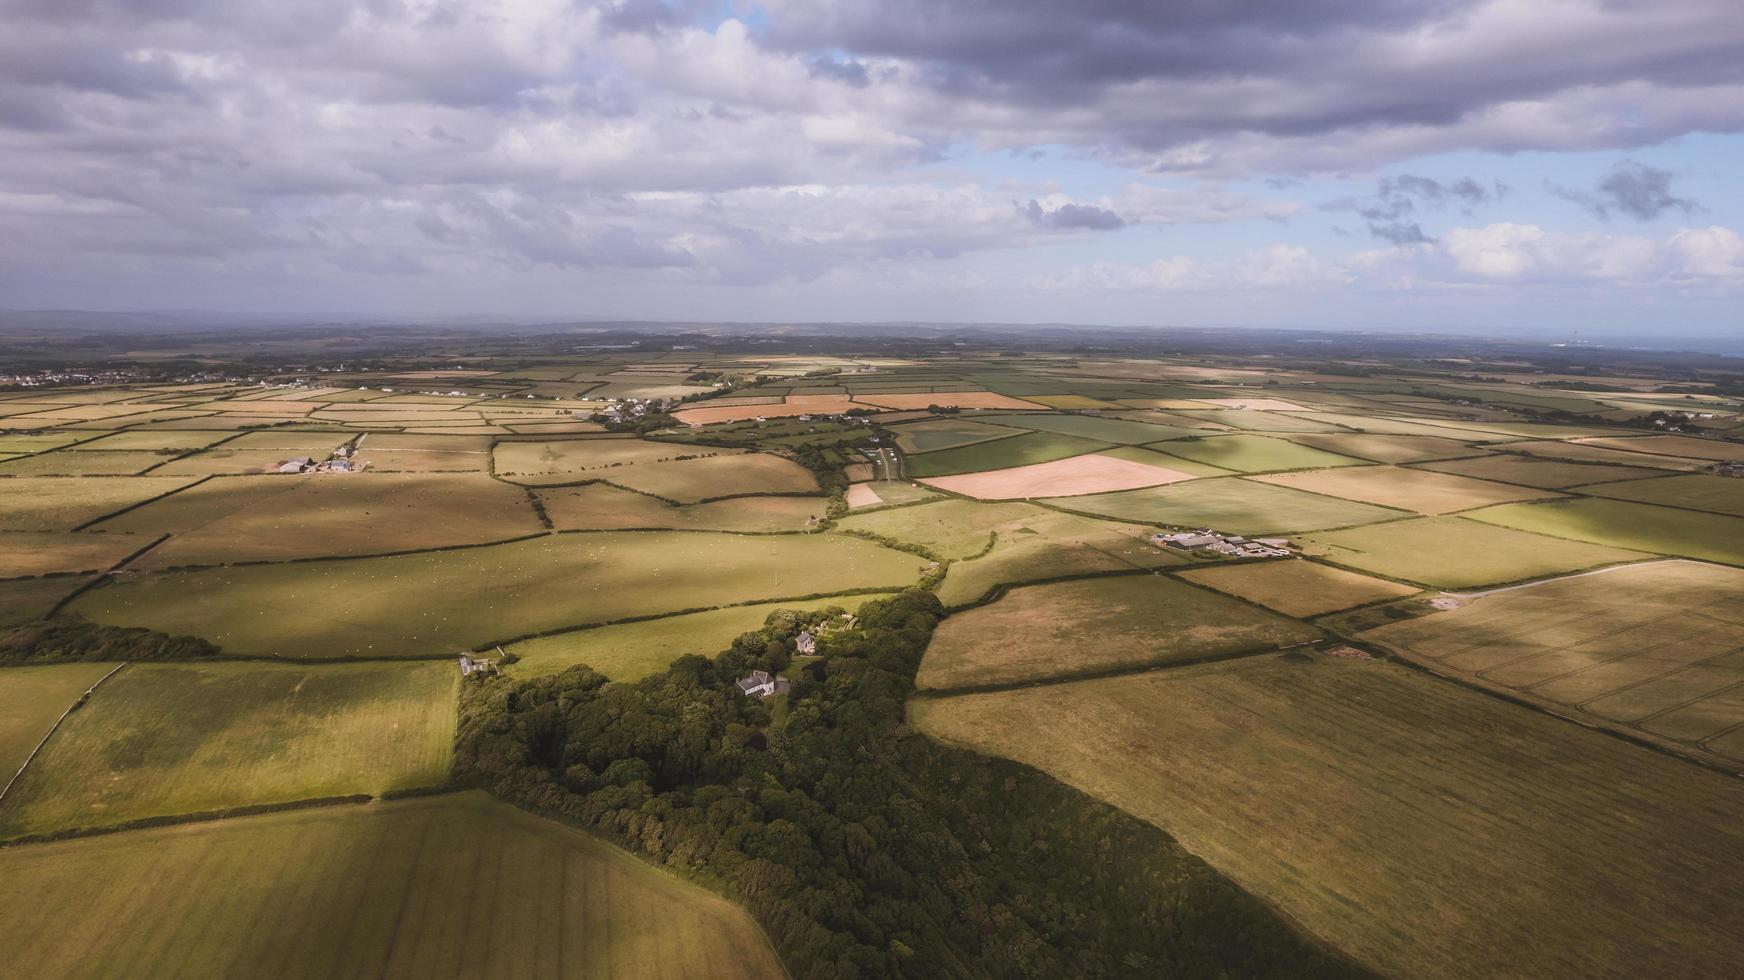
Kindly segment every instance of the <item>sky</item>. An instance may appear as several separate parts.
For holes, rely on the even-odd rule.
[[[1566,335],[1744,335],[1744,19],[1737,0],[773,0],[751,3],[667,0],[0,0],[0,309],[234,311],[415,317],[459,315],[730,321],[968,321],[1340,328]]]

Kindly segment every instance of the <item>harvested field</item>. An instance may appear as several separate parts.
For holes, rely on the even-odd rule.
[[[1675,435],[1654,435],[1638,437],[1612,437],[1583,439],[1580,444],[1631,452],[1709,460],[1744,461],[1744,443],[1730,443],[1717,440]]]
[[[1153,524],[1213,528],[1230,533],[1250,535],[1277,534],[1386,521],[1405,516],[1402,512],[1237,478],[1215,478],[1120,493],[1050,500],[1046,501],[1065,508],[1115,519]]]
[[[815,476],[794,461],[766,453],[748,453],[644,464],[613,469],[599,475],[606,482],[681,503],[694,503],[712,498],[752,494],[816,494],[821,492]]]
[[[1192,435],[1200,435],[1203,431],[1122,418],[1082,415],[1032,414],[1034,415],[989,416],[985,421],[1002,425],[1051,432],[1119,445],[1138,445]]]
[[[1193,474],[1092,453],[1048,462],[997,470],[925,479],[920,482],[933,487],[982,500],[1004,500],[1096,494],[1151,487],[1193,479]]]
[[[879,506],[885,502],[872,487],[865,483],[856,483],[849,486],[846,492],[845,498],[847,506],[851,509],[856,509]]]
[[[479,474],[422,475],[367,473],[220,477],[99,524],[95,529],[152,536],[170,531],[172,537],[132,566],[145,569],[251,560],[277,560],[392,552],[502,540],[545,530],[522,489]]]
[[[1244,409],[1254,411],[1298,412],[1308,411],[1308,407],[1285,400],[1263,397],[1254,398],[1212,398],[1198,399],[1206,404],[1231,409]]]
[[[10,781],[57,720],[87,690],[116,666],[108,663],[73,663],[52,665],[10,666],[0,670],[0,788]]]
[[[857,401],[866,405],[898,410],[923,409],[933,405],[970,409],[1038,409],[1046,406],[988,391],[959,391],[906,394],[866,394],[857,397]]]
[[[1744,953],[1744,909],[1732,896],[1744,870],[1744,784],[1390,663],[1357,660],[1262,657],[1032,690],[911,702],[911,721],[933,737],[1018,759],[1150,821],[1312,933],[1386,976],[1565,977],[1727,976]]]
[[[1010,438],[908,457],[906,471],[911,478],[936,477],[1029,465],[1080,455],[1110,447],[1107,443],[1047,432],[1031,432]]]
[[[1431,515],[1436,515],[1502,503],[1559,496],[1552,491],[1525,488],[1449,474],[1397,467],[1366,466],[1353,468],[1262,475],[1251,478],[1267,483]]]
[[[1387,599],[1398,598],[1419,591],[1413,587],[1371,577],[1313,562],[1297,559],[1293,560],[1236,563],[1180,571],[1180,577],[1194,583],[1245,599],[1297,618],[1313,617]]]
[[[1156,575],[1139,574],[1026,586],[1013,589],[993,603],[949,616],[937,629],[915,680],[919,689],[943,689],[1023,683],[1282,646],[1317,639],[1320,631],[1208,590]]]
[[[1645,558],[1641,552],[1531,534],[1463,518],[1441,516],[1303,535],[1303,542],[1309,553],[1323,556],[1333,562],[1393,578],[1440,588],[1465,588],[1508,583]]]
[[[1417,435],[1395,435],[1340,432],[1292,434],[1286,437],[1291,441],[1308,447],[1382,463],[1408,463],[1459,456],[1469,456],[1482,451],[1454,439]]]
[[[1100,451],[1096,455],[1170,469],[1197,477],[1226,476],[1232,475],[1231,471],[1174,456],[1151,449],[1137,446],[1121,446]]]
[[[921,501],[939,499],[941,495],[934,491],[920,484],[899,480],[870,481],[866,486],[882,500],[883,504],[894,505],[916,503]]]
[[[1735,564],[1744,564],[1744,519],[1619,500],[1589,498],[1538,504],[1503,505],[1471,513],[1473,519],[1527,531],[1602,545]]]
[[[1744,479],[1724,477],[1712,474],[1688,474],[1605,484],[1586,488],[1583,492],[1604,497],[1686,508],[1744,517]]]
[[[112,533],[75,533],[9,531],[0,533],[0,580],[67,572],[104,571],[128,555],[151,543],[153,536]]]
[[[146,477],[22,477],[0,480],[0,531],[22,530],[31,531],[66,530],[189,485],[195,481],[187,478],[150,476]]]
[[[924,562],[914,556],[841,535],[738,536],[716,533],[656,531],[550,535],[505,545],[390,557],[243,566],[141,576],[86,593],[70,607],[96,621],[202,636],[233,654],[295,658],[447,656],[455,650],[560,628],[761,600],[913,585]]]
[[[0,837],[111,825],[141,818],[358,793],[374,794],[443,783],[450,766],[459,673],[451,661],[422,664],[373,664],[306,666],[256,663],[132,664],[116,675],[64,723],[0,807]]]
[[[1421,469],[1548,489],[1561,489],[1595,483],[1663,475],[1664,471],[1596,463],[1526,457],[1504,451],[1485,456],[1421,464]]]
[[[952,418],[913,422],[894,427],[899,448],[907,453],[923,453],[960,447],[1023,434],[1024,430],[962,419]]]
[[[31,977],[200,976],[575,978],[690,976],[780,978],[785,975],[758,929],[741,908],[640,862],[581,832],[533,817],[476,793],[364,806],[338,806],[0,850],[0,899],[14,910],[0,926],[0,940],[12,964]]]
[[[850,596],[836,598],[748,605],[569,632],[524,641],[505,647],[522,659],[506,669],[514,677],[545,675],[582,663],[615,681],[634,681],[666,669],[674,660],[689,655],[712,657],[729,648],[739,634],[761,628],[770,614],[783,608],[810,611],[838,605],[848,612],[876,596]]]
[[[703,457],[742,452],[738,450],[634,439],[599,438],[552,441],[499,442],[494,451],[494,465],[497,476],[516,482],[534,486],[606,477],[602,470],[689,457]],[[373,451],[377,444],[372,436],[365,446]]]
[[[1157,443],[1151,448],[1190,460],[1243,473],[1362,465],[1360,460],[1321,451],[1273,437],[1254,435],[1224,435]]]
[[[827,501],[820,497],[745,497],[688,505],[673,505],[649,496],[602,484],[547,489],[536,491],[553,526],[560,530],[597,530],[653,528],[755,532],[800,531],[822,519]]]
[[[1363,637],[1420,663],[1538,703],[1590,724],[1616,728],[1731,767],[1744,766],[1744,746],[1709,745],[1744,723],[1744,605],[1744,570],[1684,561],[1631,565],[1598,574],[1561,579],[1479,597],[1459,609],[1371,630]]]

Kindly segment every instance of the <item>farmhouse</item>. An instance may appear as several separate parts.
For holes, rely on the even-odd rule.
[[[801,631],[795,639],[795,646],[798,653],[809,656],[816,653],[816,638],[811,631]]]
[[[759,698],[766,698],[786,690],[789,685],[786,678],[776,676],[762,670],[757,670],[739,679],[736,683],[740,691],[748,696]]]
[[[462,653],[459,658],[459,667],[463,677],[470,677],[476,674],[487,675],[497,673],[498,669],[496,661],[483,658],[474,659],[468,654]]]

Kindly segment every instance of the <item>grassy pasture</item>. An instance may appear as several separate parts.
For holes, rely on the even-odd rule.
[[[498,443],[494,451],[495,472],[506,480],[533,485],[571,482],[605,475],[594,471],[672,459],[682,456],[708,456],[740,452],[735,450],[633,439],[602,438],[553,441],[519,441]],[[366,445],[373,450],[375,445],[373,437]]]
[[[546,488],[536,491],[555,527],[562,530],[661,529],[768,532],[802,530],[823,516],[827,502],[821,497],[747,497],[678,506],[641,494],[599,483],[575,487]]]
[[[91,442],[76,447],[75,451],[96,451],[127,450],[155,452],[165,450],[188,451],[207,447],[234,434],[229,432],[165,431],[154,429],[142,429],[116,432]]]
[[[132,664],[113,677],[61,727],[0,807],[0,836],[102,826],[146,817],[200,812],[227,807],[413,788],[443,783],[451,761],[458,671],[451,661],[420,664],[365,664],[306,666],[259,663]]]
[[[1710,464],[1704,461],[1613,449],[1593,444],[1546,440],[1508,443],[1507,452],[1541,458],[1612,464],[1652,469],[1693,472],[1706,469]]]
[[[893,427],[899,448],[906,453],[923,453],[960,447],[1023,434],[1024,430],[998,426],[961,418],[947,418],[906,423]]]
[[[59,450],[52,452],[24,457],[0,463],[0,475],[25,476],[60,475],[80,476],[89,475],[132,475],[166,461],[169,457],[156,452],[140,450],[94,451]]]
[[[1049,432],[1031,432],[1010,438],[908,457],[906,469],[908,476],[918,478],[941,476],[1034,464],[1084,454],[1109,447],[1109,443]]]
[[[706,499],[745,494],[820,493],[816,477],[808,470],[791,460],[765,453],[748,453],[737,455],[722,455],[693,459],[640,464],[602,472],[599,478],[614,484],[682,503],[695,503]]]
[[[1157,575],[1140,574],[1033,585],[1013,589],[994,603],[952,615],[937,628],[915,680],[919,688],[943,689],[992,684],[1012,684],[1287,645],[1319,638],[1318,630],[1213,592]]]
[[[1361,465],[1361,461],[1270,437],[1257,435],[1226,435],[1158,443],[1151,448],[1186,459],[1243,473]]]
[[[919,484],[898,480],[870,481],[865,484],[879,499],[879,506],[913,503],[938,497],[937,493]]]
[[[1439,439],[1464,443],[1503,441],[1507,436],[1465,430],[1454,426],[1434,424],[1424,421],[1386,416],[1357,414],[1348,412],[1316,412],[1292,413],[1301,418],[1345,427],[1355,433],[1433,437]],[[1303,438],[1296,436],[1292,440],[1302,442]]]
[[[986,421],[1011,426],[1060,434],[1120,445],[1136,445],[1161,441],[1200,433],[1192,429],[1122,418],[1082,415],[1029,414],[1031,415],[991,416]]]
[[[1210,422],[1236,430],[1276,433],[1318,432],[1322,433],[1342,431],[1332,424],[1266,411],[1246,411],[1230,409],[1182,413],[1188,417],[1203,422]]]
[[[1262,482],[1431,515],[1436,515],[1501,503],[1557,496],[1553,491],[1529,489],[1456,475],[1390,466],[1365,466],[1360,467],[1262,475],[1252,478]]]
[[[1688,474],[1626,481],[1585,488],[1584,493],[1611,498],[1654,504],[1668,505],[1744,517],[1744,480],[1709,474]]]
[[[150,476],[146,477],[20,477],[0,480],[0,531],[24,530],[29,531],[67,530],[84,523],[189,485],[193,480],[186,478]]]
[[[771,613],[783,609],[814,610],[836,605],[850,611],[873,596],[853,597],[746,605],[564,633],[520,642],[504,648],[522,659],[506,670],[515,677],[536,676],[557,672],[577,664],[584,664],[616,681],[634,681],[663,670],[676,659],[691,654],[711,657],[728,648],[739,634],[760,628]]]
[[[364,806],[339,806],[148,830],[0,850],[0,898],[11,911],[0,923],[0,954],[15,975],[43,978],[138,976],[181,977],[549,977],[645,980],[669,976],[781,979],[783,971],[754,923],[739,907],[627,856],[592,837],[471,793]]]
[[[522,489],[479,474],[393,474],[367,473],[219,477],[96,526],[106,531],[127,531],[150,536],[170,531],[172,538],[140,559],[137,566],[144,569],[250,560],[273,560],[378,553],[490,541],[537,533],[544,529]]]
[[[913,584],[923,563],[918,557],[841,535],[742,536],[711,533],[654,531],[559,534],[504,545],[389,557],[229,567],[141,576],[87,593],[71,606],[97,622],[155,627],[169,633],[201,635],[233,654],[297,658],[445,656],[455,650],[553,629],[751,601]]]
[[[1625,451],[1707,460],[1744,461],[1744,444],[1677,435],[1651,435],[1653,436],[1597,438],[1583,440],[1582,444]]]
[[[1664,475],[1664,471],[1599,463],[1537,458],[1500,452],[1475,458],[1422,463],[1419,469],[1547,489],[1561,489],[1595,483]]]
[[[849,515],[838,520],[837,526],[843,530],[867,532],[925,548],[942,558],[959,559],[982,552],[987,547],[990,534],[996,531],[1014,532],[1028,524],[1051,521],[1059,516],[1043,508],[1023,502],[978,502],[956,499],[947,499],[924,504]]]
[[[0,579],[17,578],[57,573],[106,570],[123,558],[150,543],[152,536],[109,533],[70,533],[14,531],[0,533]]]
[[[1438,588],[1469,588],[1524,580],[1643,558],[1641,552],[1549,537],[1457,517],[1433,517],[1303,535],[1307,550],[1339,564],[1394,578]]]
[[[1719,754],[1728,766],[1744,765],[1744,747],[1708,744],[1744,722],[1744,700],[1736,696],[1744,678],[1744,570],[1684,561],[1627,565],[1600,574],[1550,581],[1480,597],[1459,609],[1370,630],[1364,638],[1444,671],[1523,697],[1588,722],[1611,726],[1671,744],[1694,755]]]
[[[1619,500],[1586,498],[1537,504],[1502,505],[1471,513],[1471,518],[1497,525],[1600,545],[1744,565],[1744,519]]]
[[[946,607],[961,607],[978,601],[995,587],[1079,574],[1157,568],[1183,563],[1186,559],[1149,542],[1150,528],[1054,515],[1051,519],[1025,521],[1020,527],[997,534],[992,548],[984,556],[952,564],[936,592]]]
[[[1272,534],[1362,524],[1405,517],[1402,512],[1237,478],[1199,480],[1147,489],[1084,497],[1058,498],[1049,502],[1069,509],[1127,521],[1197,527],[1204,526],[1239,534]]]
[[[1258,562],[1242,562],[1180,571],[1180,577],[1194,583],[1242,598],[1293,617],[1306,618],[1342,610],[1372,602],[1409,595],[1417,591],[1412,587],[1309,561],[1286,560]]]
[[[1404,463],[1458,456],[1467,456],[1480,452],[1464,442],[1435,436],[1340,432],[1291,434],[1287,438],[1291,441],[1308,447],[1382,463]]]
[[[63,712],[74,704],[78,697],[112,669],[114,664],[75,663],[11,667],[0,669],[0,787],[11,779]]]
[[[42,618],[62,600],[91,580],[94,576],[59,575],[51,577],[0,580],[0,627],[16,625]]]
[[[1314,934],[1386,976],[1520,976],[1725,976],[1744,953],[1744,908],[1731,897],[1744,866],[1744,784],[1395,665],[1350,660],[1264,657],[1030,690],[914,702],[910,721],[932,736],[1020,760],[1150,821]]]

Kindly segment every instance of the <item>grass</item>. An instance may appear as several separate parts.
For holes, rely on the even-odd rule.
[[[1440,588],[1467,588],[1525,580],[1647,557],[1639,552],[1537,535],[1464,518],[1440,517],[1405,521],[1305,535],[1303,541],[1308,550],[1339,564],[1393,578]]]
[[[576,664],[584,664],[616,681],[633,681],[665,670],[674,660],[687,655],[713,656],[728,648],[739,634],[760,628],[771,613],[781,609],[815,610],[835,605],[850,611],[867,599],[854,597],[749,605],[571,632],[519,642],[505,648],[522,659],[506,670],[517,678],[558,672]]]
[[[0,787],[10,780],[65,710],[73,705],[80,695],[114,668],[114,664],[77,663],[69,664],[8,667],[0,670]]]
[[[123,558],[150,543],[153,536],[116,533],[79,533],[14,531],[0,533],[0,579],[4,579],[58,573],[106,570]]]
[[[739,455],[724,455],[695,459],[642,464],[606,471],[601,477],[613,484],[683,503],[692,503],[711,498],[747,494],[819,493],[819,486],[813,474],[793,461],[766,453],[750,453]]]
[[[591,529],[658,528],[763,532],[802,530],[823,516],[827,502],[820,497],[750,497],[676,506],[643,494],[602,484],[584,486],[540,489],[537,493],[555,527],[562,529]]]
[[[993,547],[985,555],[953,564],[935,592],[947,607],[959,607],[979,601],[995,587],[1080,574],[1160,568],[1187,560],[1149,542],[1150,528],[1054,515],[1050,518],[1025,521],[1019,528],[997,534]]]
[[[1606,725],[1669,743],[1695,756],[1718,755],[1728,767],[1744,766],[1744,739],[1726,740],[1729,730],[1744,724],[1744,700],[1735,689],[1744,683],[1744,570],[1684,561],[1631,565],[1599,574],[1547,582],[1481,597],[1458,609],[1371,630],[1363,638],[1438,668],[1556,709],[1587,722]]]
[[[69,530],[76,526],[185,486],[194,481],[187,478],[149,476],[145,477],[23,477],[0,480],[0,531],[19,530]]]
[[[1364,467],[1262,475],[1253,478],[1266,483],[1432,515],[1437,515],[1501,503],[1555,496],[1554,492],[1525,488],[1449,474],[1389,466]]]
[[[1508,452],[1543,458],[1615,464],[1645,468],[1691,472],[1706,469],[1710,464],[1704,461],[1613,449],[1598,445],[1557,441],[1527,441],[1507,444]]]
[[[1383,974],[1397,976],[1724,976],[1744,954],[1744,908],[1732,896],[1744,868],[1744,784],[1395,665],[1328,658],[1263,657],[1033,690],[913,702],[910,721],[932,736],[1027,763],[1154,823],[1307,930]]]
[[[1469,455],[1479,451],[1456,439],[1419,435],[1398,435],[1343,432],[1335,433],[1290,435],[1290,441],[1313,448],[1382,463],[1402,463]]]
[[[102,826],[148,817],[203,812],[226,807],[415,788],[443,783],[448,774],[454,733],[457,667],[447,663],[306,666],[256,663],[132,664],[108,681],[89,702],[69,717],[0,807],[0,836]]]
[[[949,475],[1033,464],[1084,454],[1108,447],[1108,443],[1048,432],[1032,432],[1010,438],[908,457],[906,469],[908,477],[917,478]]]
[[[63,575],[51,577],[17,579],[0,581],[0,627],[16,625],[45,617],[62,600],[95,577]]]
[[[1120,418],[1080,415],[1031,414],[1018,416],[991,416],[987,421],[1039,431],[1044,431],[1120,445],[1136,445],[1198,434],[1195,430],[1191,429]]]
[[[1744,444],[1723,442],[1717,440],[1675,435],[1653,435],[1642,437],[1612,437],[1587,439],[1583,444],[1625,451],[1707,460],[1744,461]]]
[[[1663,471],[1593,462],[1535,458],[1507,453],[1498,453],[1474,458],[1424,463],[1420,469],[1548,489],[1561,489],[1595,483],[1664,475]]]
[[[1067,508],[1120,520],[1194,527],[1204,526],[1239,534],[1273,534],[1370,523],[1405,516],[1399,511],[1237,478],[1199,480],[1120,493],[1057,499],[1050,502]]]
[[[987,548],[990,535],[996,531],[1015,532],[1026,525],[1047,521],[1057,516],[1044,508],[1021,502],[980,502],[956,499],[947,499],[924,504],[847,515],[838,520],[837,526],[843,530],[865,532],[920,546],[943,558],[960,559],[981,553]]]
[[[679,457],[707,456],[740,452],[736,450],[621,438],[597,438],[554,441],[499,442],[494,451],[495,473],[507,480],[532,485],[573,482],[582,479],[610,477],[597,471],[673,459]],[[373,436],[366,446],[374,448]]]
[[[1188,581],[1239,597],[1293,617],[1305,618],[1342,610],[1372,602],[1414,594],[1414,588],[1309,561],[1288,560],[1284,561],[1245,562],[1181,571],[1180,576]]]
[[[151,429],[144,429],[135,431],[119,431],[79,447],[77,451],[96,450],[146,450],[150,451],[169,450],[186,451],[206,447],[230,436],[230,432],[166,431]]]
[[[1503,505],[1471,513],[1473,519],[1507,527],[1602,545],[1735,564],[1744,564],[1744,519],[1624,501],[1588,498],[1539,504]]]
[[[741,536],[715,533],[659,532],[602,532],[554,535],[504,545],[402,556],[231,567],[141,576],[86,593],[70,607],[96,621],[204,636],[231,654],[297,658],[445,656],[457,650],[554,629],[753,601],[913,584],[923,563],[917,557],[842,535]]]
[[[892,427],[899,447],[904,453],[924,453],[961,447],[1022,434],[1023,430],[1003,427],[960,418],[943,418],[902,424]]]
[[[744,910],[584,835],[472,793],[373,805],[330,807],[0,850],[0,898],[10,910],[0,924],[0,948],[18,976],[307,977],[619,977],[638,980],[667,976],[782,978],[782,968]]]
[[[393,474],[367,473],[219,477],[96,526],[106,531],[125,531],[148,537],[168,532],[174,536],[140,560],[137,567],[149,569],[248,560],[273,560],[378,553],[484,542],[537,533],[544,529],[522,489],[479,474]]]
[[[1155,575],[1140,574],[1028,586],[1014,589],[994,603],[950,616],[937,628],[915,681],[920,688],[942,689],[1029,682],[1293,644],[1319,638],[1318,630],[1205,589]]]
[[[1150,447],[1171,455],[1237,472],[1248,473],[1360,465],[1359,460],[1307,447],[1281,439],[1256,435],[1228,435],[1167,442]]]
[[[868,482],[866,486],[882,501],[878,506],[914,503],[939,497],[938,493],[922,485],[900,480],[881,480]]]
[[[1587,488],[1584,493],[1645,503],[1668,505],[1744,517],[1744,480],[1709,474],[1689,474],[1613,483]]]
[[[21,476],[66,475],[132,475],[163,462],[171,458],[156,452],[139,450],[103,451],[85,451],[59,450],[0,463],[0,475]]]

